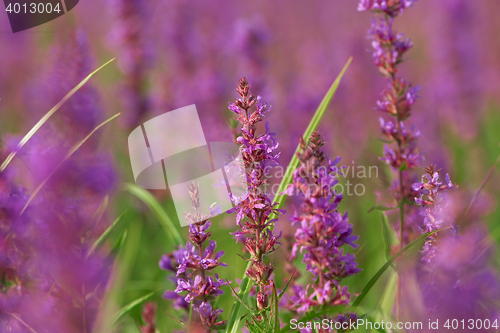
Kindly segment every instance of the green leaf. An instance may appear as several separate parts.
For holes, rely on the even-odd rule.
[[[464,219],[471,208],[474,202],[482,190],[486,185],[496,168],[500,161],[500,155],[499,155],[496,160],[495,162],[483,180],[478,189],[475,193],[469,204],[465,210],[461,215],[455,224],[459,225],[462,220]]]
[[[11,152],[0,166],[0,172],[4,171],[20,149],[28,142],[31,138],[52,115],[72,96],[95,74],[114,60],[116,59],[113,58],[97,69],[91,73],[85,78],[75,87],[58,103],[42,117],[28,133],[24,136],[15,149]]]
[[[386,211],[398,209],[400,208],[399,204],[398,206],[394,207],[379,206],[375,206],[369,209],[368,212],[369,213],[375,210],[384,211]]]
[[[124,231],[113,247],[111,254],[112,256],[116,256],[120,251],[125,242],[126,242],[128,234],[128,229],[125,229]]]
[[[230,315],[227,322],[226,330],[225,332],[237,333],[240,320],[241,320],[242,303],[238,300],[235,300],[232,307]],[[251,284],[249,279],[246,273],[240,284],[240,289],[239,298],[245,303],[248,298],[251,288]]]
[[[167,312],[166,312],[168,316],[176,322],[180,327],[185,328],[187,327],[186,323],[185,323],[182,321],[174,317]]]
[[[274,333],[279,332],[280,326],[279,318],[278,317],[279,313],[278,308],[278,297],[276,287],[273,283],[271,302],[271,309],[270,313],[271,319],[271,323],[270,327],[271,327],[270,333]]]
[[[357,307],[362,301],[366,296],[373,286],[383,274],[392,264],[397,258],[409,249],[414,246],[421,243],[423,241],[429,236],[437,232],[451,228],[449,227],[444,227],[446,228],[439,229],[425,234],[408,244],[404,248],[399,251],[387,261],[379,271],[374,275],[363,289],[360,295],[356,299],[353,304],[353,307]]]
[[[350,57],[326,94],[321,102],[303,135],[304,140],[308,141],[313,132],[316,130],[328,107],[337,89],[343,76],[347,70],[352,60],[352,57]],[[298,157],[294,154],[288,166],[275,196],[273,202],[278,203],[277,208],[281,208],[285,202],[286,196],[280,193],[283,193],[291,182],[294,170],[298,168],[299,162]],[[240,302],[234,302],[227,324],[226,333],[235,333],[237,332],[240,320],[242,308]],[[246,288],[248,290],[242,295],[241,299],[246,300],[250,292],[250,288]],[[249,282],[246,273],[242,279],[242,286],[244,282],[246,287]],[[300,146],[298,145],[294,153],[300,152]],[[250,262],[246,267],[249,268]]]
[[[250,333],[263,333],[265,332],[263,328],[261,328],[259,324],[257,322],[253,323],[251,321],[247,321],[247,327]]]
[[[297,269],[294,269],[294,270],[286,284],[284,288],[280,293],[278,296],[278,300],[280,300],[285,293],[287,289],[288,288],[290,283],[292,280],[293,276],[294,276]]]
[[[257,311],[253,309],[244,302],[230,284],[229,281],[226,280],[227,284],[231,290],[233,294],[233,295],[236,299],[241,304],[249,311],[253,314],[254,313]]]
[[[407,165],[406,161],[403,161],[402,165],[400,166],[400,170],[401,172],[406,170],[407,169]]]
[[[112,323],[115,325],[120,321],[128,314],[133,310],[160,290],[156,290],[131,302],[124,307],[119,310],[113,317]]]
[[[334,95],[337,90],[341,80],[348,68],[352,60],[352,57],[350,57],[324,97],[304,133],[303,138],[308,142],[313,132],[316,131]],[[284,176],[281,182],[273,202],[278,202],[278,208],[282,207],[287,196],[280,193],[283,193],[291,182],[293,173],[299,165],[299,161],[296,153],[300,152],[300,145],[298,145],[292,158],[287,168]]]
[[[120,221],[127,211],[126,211],[121,214],[121,215],[117,217],[113,223],[105,230],[99,238],[95,241],[90,249],[87,254],[87,257],[103,244],[109,236],[113,230],[117,227]]]
[[[390,260],[391,247],[400,243],[394,231],[389,224],[386,214],[382,211],[381,214],[382,234],[385,247],[385,250],[386,260]]]
[[[383,320],[381,319],[387,320],[388,316],[387,314],[391,314],[394,308],[395,299],[396,297],[397,283],[398,273],[391,269],[389,272],[390,275],[388,279],[383,293],[379,304],[381,310],[382,316],[377,316],[378,321]]]
[[[128,183],[124,185],[124,189],[139,199],[148,206],[148,207],[154,214],[160,223],[168,237],[173,241],[176,246],[184,246],[185,242],[180,233],[177,226],[173,222],[157,200],[150,192],[134,184]]]
[[[109,122],[118,117],[121,113],[118,113],[100,124],[95,128],[82,140],[72,147],[63,159],[58,165],[54,167],[47,177],[42,181],[34,191],[26,203],[20,214],[21,215],[32,201],[42,188],[54,174],[62,164],[74,154],[94,133]]]

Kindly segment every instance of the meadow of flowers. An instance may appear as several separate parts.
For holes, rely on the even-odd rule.
[[[498,332],[500,325],[500,223],[500,65],[500,23],[496,18],[500,3],[484,0],[318,0],[304,1],[95,0],[82,2],[65,16],[30,30],[11,34],[6,15],[0,17],[0,332],[58,333],[123,332],[416,332]],[[191,210],[179,221],[170,190],[146,190],[135,183],[126,139],[134,129],[155,116],[195,103],[207,142],[231,142],[238,147],[237,165],[245,176],[235,180],[246,190],[229,211],[203,215],[198,182],[192,181],[188,187]]]

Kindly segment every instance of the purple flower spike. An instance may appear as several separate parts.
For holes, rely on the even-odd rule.
[[[209,240],[211,234],[208,230],[211,224],[207,219],[189,225],[189,237],[191,241],[187,243],[184,249],[181,245],[178,250],[163,256],[159,264],[161,269],[171,271],[176,273],[177,278],[175,291],[169,291],[165,292],[164,297],[173,301],[174,308],[178,309],[182,308],[189,312],[189,303],[192,303],[195,311],[199,313],[198,322],[209,330],[216,329],[226,323],[222,321],[217,321],[218,316],[223,310],[212,310],[210,302],[223,293],[220,287],[227,284],[224,280],[220,279],[216,273],[214,278],[208,275],[213,269],[219,266],[228,266],[220,261],[224,253],[223,251],[215,252],[217,242]],[[199,202],[198,185],[193,183],[189,185],[189,190],[193,209],[195,210],[194,214],[186,214],[186,220],[191,223],[193,219],[199,221],[199,213],[198,215]],[[204,244],[208,241],[208,245]]]
[[[413,126],[409,126],[405,123],[412,114],[413,108],[418,98],[419,87],[413,85],[398,75],[399,65],[403,62],[407,52],[413,47],[412,41],[401,33],[396,33],[393,29],[394,20],[407,8],[413,5],[414,0],[360,0],[358,10],[362,11],[369,10],[380,15],[380,19],[372,19],[371,27],[368,31],[368,36],[371,40],[373,62],[377,66],[379,73],[388,79],[388,84],[376,104],[375,110],[381,111],[392,120],[379,119],[382,134],[388,142],[385,146],[380,160],[390,166],[396,177],[393,188],[395,204],[402,204],[399,216],[399,223],[395,223],[396,231],[399,235],[401,248],[406,244],[407,239],[414,231],[409,228],[418,229],[418,223],[410,223],[410,219],[405,219],[405,215],[417,215],[415,207],[406,203],[415,201],[420,202],[416,195],[420,188],[412,186],[417,176],[415,169],[423,164],[424,158],[418,147],[418,143],[421,132]]]
[[[240,153],[242,157],[242,166],[246,171],[246,185],[248,194],[245,199],[229,212],[236,213],[236,222],[241,229],[233,234],[238,242],[244,243],[246,252],[250,254],[251,265],[246,273],[260,289],[256,296],[259,309],[265,312],[269,309],[269,299],[270,287],[273,283],[272,273],[274,269],[273,263],[264,263],[264,256],[275,251],[280,237],[272,234],[270,227],[274,226],[276,219],[271,219],[272,215],[279,216],[285,212],[275,208],[276,204],[262,191],[262,186],[267,184],[266,174],[271,166],[278,165],[279,152],[277,151],[278,143],[275,133],[271,132],[269,122],[265,123],[265,132],[257,134],[257,124],[262,122],[266,113],[270,111],[271,107],[264,103],[260,96],[255,96],[250,93],[250,86],[246,78],[242,78],[238,83],[237,91],[239,96],[234,103],[229,103],[229,109],[237,115],[237,119],[241,125],[241,131],[236,141],[240,146]],[[265,320],[263,315],[261,320]]]
[[[303,288],[297,285],[293,286],[295,295],[289,297],[292,309],[299,312],[306,312],[312,307],[342,305],[348,304],[350,296],[346,287],[341,287],[339,283],[345,277],[353,275],[359,272],[353,255],[344,252],[345,246],[358,247],[354,243],[358,237],[352,235],[352,226],[348,222],[347,211],[343,216],[338,210],[338,205],[342,198],[337,196],[333,193],[333,187],[336,183],[335,177],[337,173],[331,171],[339,169],[335,165],[340,161],[340,157],[332,162],[322,150],[324,142],[319,133],[314,131],[308,145],[302,138],[300,142],[301,152],[297,153],[301,165],[294,171],[292,189],[302,195],[303,202],[301,206],[301,212],[294,215],[291,219],[292,223],[301,223],[295,234],[295,242],[292,249],[292,260],[299,250],[304,255],[303,261],[306,265],[306,269],[316,278],[316,282]],[[328,169],[323,165],[328,164]]]

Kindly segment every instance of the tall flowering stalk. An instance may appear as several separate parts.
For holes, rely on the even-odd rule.
[[[403,56],[412,46],[412,41],[400,34],[396,34],[392,28],[395,17],[399,16],[407,8],[413,5],[414,0],[360,0],[358,7],[359,11],[369,10],[382,15],[379,21],[372,19],[372,25],[367,34],[372,40],[372,58],[381,75],[388,78],[389,82],[381,100],[377,101],[377,109],[393,117],[395,121],[386,121],[380,117],[380,123],[382,134],[391,140],[391,145],[386,144],[384,148],[384,156],[380,158],[396,172],[398,180],[394,187],[394,195],[399,207],[399,245],[401,250],[405,245],[405,216],[412,208],[406,204],[413,201],[416,194],[411,185],[414,181],[414,173],[410,172],[421,163],[424,158],[418,151],[418,139],[421,133],[412,126],[408,128],[404,123],[411,115],[411,109],[417,98],[416,94],[419,89],[397,75],[399,65],[403,60]],[[399,305],[401,297],[401,278],[399,278],[396,305],[399,314]]]
[[[113,12],[116,13],[116,20],[112,31],[110,37],[111,44],[119,51],[118,62],[121,70],[125,76],[124,84],[122,90],[123,98],[127,111],[126,120],[126,124],[129,128],[133,128],[139,125],[144,116],[150,108],[150,103],[149,98],[145,91],[145,86],[147,82],[147,71],[150,66],[152,58],[152,49],[146,36],[145,27],[149,19],[148,17],[149,5],[147,1],[143,0],[125,1],[127,0],[109,0]]]
[[[177,309],[182,308],[189,310],[189,303],[192,303],[193,308],[199,315],[199,321],[208,331],[220,329],[226,323],[218,319],[223,310],[212,308],[210,302],[223,293],[220,287],[226,284],[216,273],[214,277],[208,275],[213,269],[219,266],[228,266],[219,260],[224,255],[223,250],[215,253],[216,241],[209,241],[211,234],[208,230],[211,224],[207,216],[202,216],[199,212],[200,204],[198,184],[192,183],[188,187],[194,213],[186,213],[185,218],[189,224],[189,241],[185,248],[181,247],[170,255],[164,255],[159,264],[161,269],[168,270],[176,273],[177,281],[177,287],[174,292],[168,290],[163,297],[174,300],[174,305]],[[188,323],[194,325],[195,323]]]
[[[274,285],[272,274],[275,268],[273,263],[268,263],[264,260],[264,256],[274,252],[280,235],[273,235],[271,228],[278,219],[271,219],[272,214],[279,215],[285,212],[275,208],[275,203],[262,191],[262,187],[267,184],[266,176],[270,166],[278,164],[279,151],[277,152],[278,143],[274,133],[270,132],[269,122],[265,126],[265,132],[257,135],[257,124],[263,120],[265,114],[272,109],[263,103],[260,96],[255,96],[250,93],[250,85],[244,76],[238,83],[237,91],[240,97],[236,99],[234,103],[229,103],[229,109],[238,115],[237,119],[241,125],[241,133],[236,140],[240,147],[243,167],[247,170],[246,174],[247,194],[245,199],[229,212],[237,212],[236,218],[241,230],[232,234],[237,238],[237,242],[243,240],[246,250],[250,255],[250,266],[246,273],[257,287],[256,299],[258,308],[263,314],[256,318],[264,321],[269,305],[270,286]]]
[[[439,182],[439,170],[436,170],[435,166],[432,165],[425,169],[425,173],[422,177],[421,182],[413,184],[413,189],[419,193],[420,197],[416,197],[415,200],[418,205],[424,208],[422,214],[424,217],[424,222],[423,230],[425,233],[437,230],[445,224],[448,217],[445,211],[447,202],[439,193],[452,189],[456,189],[458,187],[451,182],[448,174],[446,173],[445,182]],[[433,234],[428,237],[425,243],[423,251],[423,260],[429,262],[436,256],[436,250],[437,234]]]
[[[303,261],[306,265],[306,269],[314,276],[314,282],[309,284],[304,288],[298,285],[293,286],[295,295],[290,296],[291,308],[299,312],[306,312],[311,309],[318,310],[323,306],[348,305],[350,298],[348,287],[340,285],[341,280],[346,277],[351,276],[359,272],[354,256],[345,251],[344,245],[358,248],[355,242],[359,237],[352,235],[352,225],[348,223],[348,214],[339,212],[338,207],[344,195],[333,190],[338,181],[336,178],[340,170],[336,165],[340,160],[340,156],[334,160],[329,159],[323,151],[323,147],[325,143],[318,132],[313,132],[309,144],[301,137],[300,142],[301,152],[296,153],[300,161],[300,166],[294,171],[292,184],[287,190],[286,194],[291,195],[298,193],[302,198],[301,211],[291,218],[292,224],[300,224],[295,234],[295,242],[292,249],[292,261],[297,255],[297,250],[304,254]],[[354,317],[343,317],[336,320],[346,320]]]

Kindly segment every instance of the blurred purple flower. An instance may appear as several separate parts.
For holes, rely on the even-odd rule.
[[[442,240],[434,258],[429,267],[420,272],[420,278],[424,304],[428,314],[433,319],[446,320],[450,318],[461,320],[489,319],[493,323],[500,313],[500,308],[497,301],[500,297],[500,280],[497,272],[490,264],[490,259],[496,254],[496,250],[486,231],[479,228],[470,228],[457,237],[448,237]]]
[[[22,173],[23,177],[32,177],[36,185],[51,176],[25,212],[20,215],[26,199],[15,193],[3,208],[6,213],[13,212],[17,222],[10,224],[7,213],[1,217],[2,222],[11,227],[11,232],[2,233],[2,240],[8,244],[11,239],[29,246],[29,251],[20,256],[8,251],[1,254],[10,257],[11,265],[21,258],[26,261],[21,270],[13,271],[17,282],[2,297],[13,307],[0,310],[14,313],[36,331],[64,333],[91,331],[94,325],[102,297],[110,275],[111,261],[106,254],[99,251],[89,252],[92,244],[106,228],[106,215],[100,216],[94,214],[113,190],[116,179],[110,156],[98,149],[99,135],[93,136],[83,145],[58,169],[54,170],[63,160],[70,148],[91,132],[104,116],[98,105],[98,94],[88,83],[71,97],[56,115],[37,132],[19,153],[31,174]],[[94,69],[86,37],[81,31],[68,30],[60,33],[51,54],[51,68],[48,77],[38,86],[46,105],[54,106],[64,94],[74,87]],[[17,244],[18,251],[23,251],[27,247]],[[49,324],[46,318],[55,318]],[[13,190],[19,187],[11,185]]]
[[[147,80],[147,71],[151,66],[153,58],[153,49],[147,34],[145,27],[149,20],[150,3],[145,0],[136,0],[132,1],[124,0],[109,0],[110,6],[116,15],[114,27],[109,36],[110,43],[118,52],[118,63],[120,68],[125,76],[125,82],[123,86],[122,96],[126,110],[126,124],[128,128],[134,128],[139,125],[144,116],[150,110],[150,103],[149,98],[145,92],[145,87]]]
[[[157,305],[154,303],[148,302],[144,305],[142,313],[142,318],[145,325],[141,327],[141,332],[144,333],[155,333],[157,332],[156,321]]]
[[[231,53],[236,50],[239,54],[234,58],[238,60],[239,69],[238,73],[244,73],[252,83],[253,89],[267,96],[271,94],[268,82],[269,78],[267,74],[268,67],[265,55],[265,50],[271,39],[270,31],[266,26],[263,17],[259,16],[255,16],[250,19],[242,18],[235,20],[234,25],[234,33]]]
[[[362,11],[371,10],[375,12],[381,12],[391,17],[399,16],[406,8],[411,7],[416,0],[361,0],[358,5],[358,11]]]

